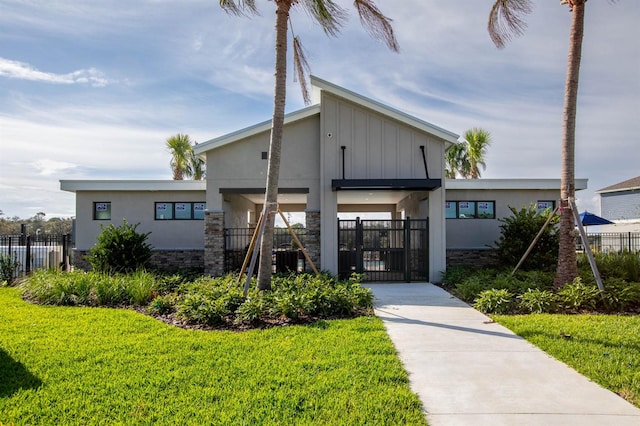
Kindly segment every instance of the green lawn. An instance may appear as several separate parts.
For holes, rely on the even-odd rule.
[[[505,326],[554,357],[560,360],[595,382],[625,398],[640,408],[640,316],[594,315],[569,315],[533,314],[532,315],[492,316],[496,321]]]
[[[114,309],[40,306],[22,302],[17,288],[0,288],[0,424],[148,424],[293,425],[426,424],[418,397],[410,391],[407,377],[380,320],[374,317],[362,317],[349,320],[323,321],[307,326],[292,326],[238,333],[227,331],[208,332],[175,328],[133,311]]]

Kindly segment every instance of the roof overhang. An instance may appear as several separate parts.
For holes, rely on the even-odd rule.
[[[561,179],[446,179],[445,186],[447,190],[560,190],[561,186]],[[587,189],[588,179],[575,179],[575,189],[580,190]]]
[[[198,155],[202,155],[208,151],[216,149],[240,140],[262,133],[270,131],[273,120],[267,120],[252,126],[197,144],[194,148],[194,153]],[[285,125],[316,115],[320,113],[320,104],[314,105],[285,115],[284,123]]]
[[[203,180],[198,181],[190,180],[60,180],[60,190],[71,192],[84,191],[206,191],[206,182]]]
[[[332,179],[332,191],[339,191],[349,190],[356,191],[360,190],[371,191],[407,190],[412,191],[431,191],[441,187],[442,183],[441,179]]]

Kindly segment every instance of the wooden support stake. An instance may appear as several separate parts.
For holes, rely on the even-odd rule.
[[[579,216],[579,214],[574,200],[570,198],[569,202],[581,237],[585,251],[589,260],[591,268],[597,283],[598,287],[601,292],[604,292],[604,288],[601,277],[600,275],[588,241],[587,236]]]
[[[249,247],[244,259],[237,282],[240,283],[242,279],[244,272],[247,267],[255,246],[262,220],[264,214],[260,214],[257,224],[251,239]]]
[[[312,269],[316,275],[320,275],[315,266],[313,262],[306,251],[304,247],[298,238],[296,234],[289,224],[284,215],[278,207],[277,210],[284,222],[293,238],[297,244],[301,249],[305,258],[309,263]]]
[[[244,291],[243,296],[246,297],[248,293],[249,288],[252,274],[255,268],[255,264],[257,259],[258,250],[253,250],[250,263],[246,281],[245,282]],[[259,245],[264,231],[264,226],[267,221],[264,216],[265,216],[266,208],[262,213],[259,221],[261,226],[257,227],[256,239],[255,244]]]

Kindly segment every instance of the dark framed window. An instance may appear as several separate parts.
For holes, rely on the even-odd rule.
[[[537,213],[541,213],[548,209],[551,213],[555,208],[555,201],[542,200],[538,200],[540,201],[537,201]]]
[[[111,202],[93,202],[93,220],[111,220]]]
[[[156,202],[155,205],[154,214],[155,220],[204,220],[204,212],[206,208],[206,203],[202,202]]]
[[[446,201],[445,206],[445,218],[450,219],[495,219],[495,201]]]

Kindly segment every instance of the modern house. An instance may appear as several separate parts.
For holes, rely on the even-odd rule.
[[[613,221],[640,221],[640,176],[605,187],[595,192],[600,195],[601,215],[606,218]]]
[[[337,273],[363,272],[370,280],[428,280],[437,282],[448,264],[480,261],[499,236],[499,218],[510,215],[509,208],[536,203],[541,208],[553,207],[559,197],[560,180],[541,179],[449,180],[444,179],[445,151],[459,139],[457,134],[312,76],[313,105],[286,115],[278,198],[280,210],[305,216],[303,244],[317,267]],[[76,259],[80,259],[94,243],[102,224],[121,224],[123,217],[130,223],[140,223],[138,230],[151,233],[150,242],[156,249],[156,262],[166,265],[203,266],[206,274],[219,275],[237,267],[261,211],[264,198],[270,127],[270,120],[197,145],[194,151],[206,159],[208,173],[205,181],[61,181],[61,190],[76,192]],[[338,219],[339,214],[384,213],[388,220]],[[284,248],[277,243],[274,258],[296,249],[289,241]],[[586,189],[586,179],[577,179],[576,189]]]

